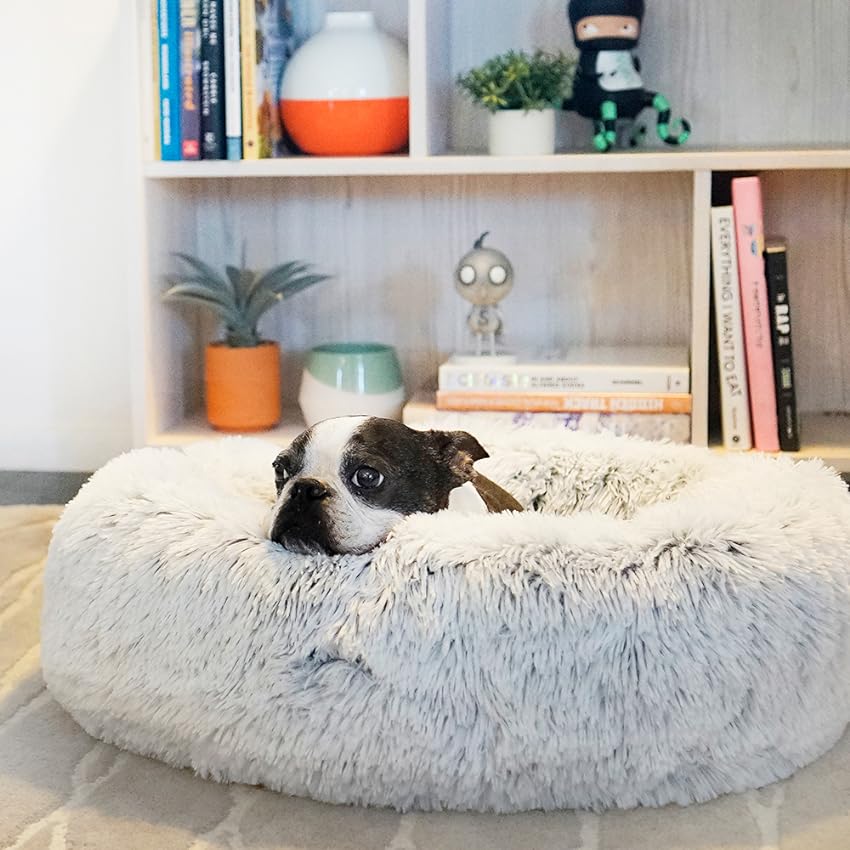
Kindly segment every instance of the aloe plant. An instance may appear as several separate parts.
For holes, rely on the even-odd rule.
[[[258,323],[263,314],[277,303],[329,278],[325,274],[310,273],[308,264],[292,261],[272,268],[261,274],[245,267],[244,256],[241,267],[225,266],[225,276],[197,258],[182,252],[174,255],[186,265],[186,271],[173,277],[173,284],[163,294],[163,299],[187,301],[208,306],[221,318],[226,330],[226,344],[231,347],[254,347],[262,342],[258,330]]]

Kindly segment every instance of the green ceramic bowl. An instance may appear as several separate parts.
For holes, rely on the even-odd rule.
[[[307,425],[333,417],[352,415],[367,415],[400,419],[405,395],[401,370],[395,350],[391,346],[375,343],[335,343],[315,347],[307,353],[298,400]]]
[[[342,391],[363,394],[375,394],[391,392],[402,386],[402,374],[394,347],[377,343],[334,343],[317,346],[310,350],[304,367],[318,382]]]

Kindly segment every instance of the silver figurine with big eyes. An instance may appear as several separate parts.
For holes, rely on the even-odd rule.
[[[476,356],[483,356],[485,342],[491,356],[496,356],[496,336],[502,328],[502,318],[498,305],[507,295],[513,287],[513,268],[506,255],[497,249],[484,247],[483,242],[489,232],[485,232],[476,241],[472,250],[462,257],[455,270],[455,287],[462,297],[473,305],[467,317],[467,325],[475,338]]]

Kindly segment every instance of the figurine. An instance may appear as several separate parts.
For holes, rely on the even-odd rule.
[[[646,108],[652,107],[657,113],[657,132],[660,139],[671,145],[682,145],[690,135],[690,123],[681,118],[678,132],[670,131],[670,104],[662,94],[645,89],[640,75],[640,61],[633,51],[639,41],[644,13],[644,0],[569,0],[568,15],[579,56],[579,62],[574,81],[572,98],[564,104],[564,109],[593,120],[595,128],[594,145],[601,152],[606,152],[617,143],[617,119],[634,120]],[[645,127],[638,127],[631,135],[631,147],[637,146],[645,132]]]
[[[481,357],[485,336],[487,340],[490,356],[496,356],[495,340],[502,327],[501,313],[496,305],[511,291],[513,283],[513,269],[507,257],[502,252],[492,248],[484,248],[483,243],[489,232],[485,232],[476,241],[472,250],[461,259],[455,272],[455,287],[462,297],[474,305],[467,318],[467,325],[476,339],[476,355]]]

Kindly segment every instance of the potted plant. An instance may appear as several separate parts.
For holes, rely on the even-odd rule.
[[[280,350],[278,343],[262,339],[258,330],[259,319],[275,304],[327,279],[328,275],[309,273],[309,265],[295,261],[276,266],[261,274],[245,267],[244,250],[242,267],[226,266],[224,276],[196,257],[179,253],[175,255],[186,267],[174,277],[163,297],[167,300],[182,300],[206,306],[219,316],[225,327],[225,340],[208,344],[205,353],[205,394],[207,419],[214,428],[224,431],[257,431],[274,427],[281,419]]]
[[[473,101],[489,110],[489,152],[496,155],[533,155],[554,153],[555,144],[555,111],[561,109],[564,101],[570,97],[576,61],[562,52],[550,53],[539,49],[531,53],[512,50],[492,58],[481,65],[457,77],[457,84]]]

